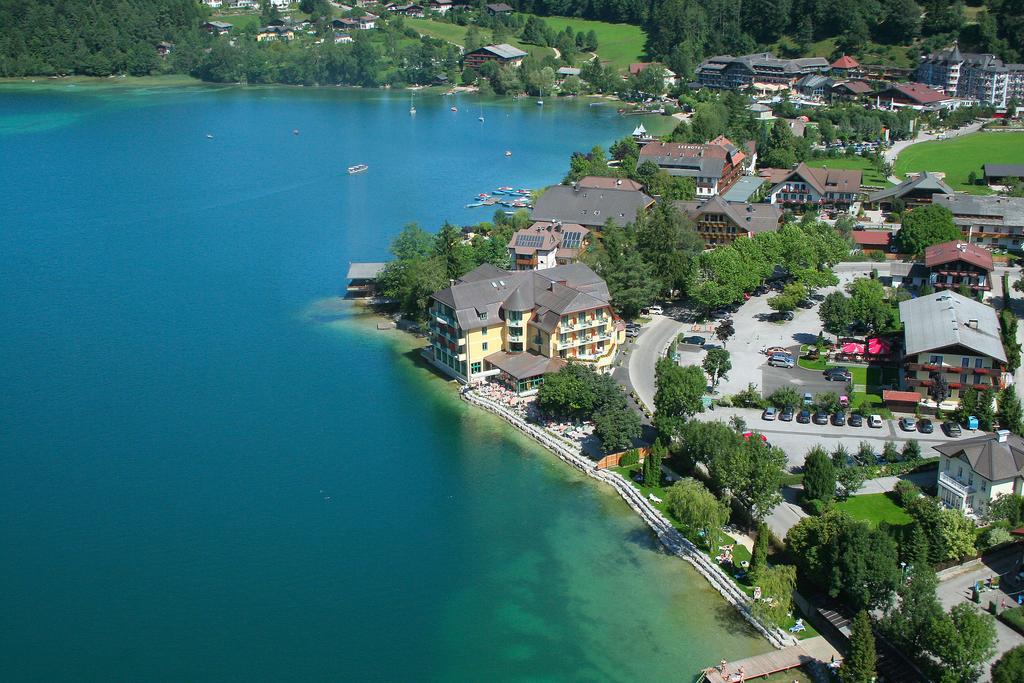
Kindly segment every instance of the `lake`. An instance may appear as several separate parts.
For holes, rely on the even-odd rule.
[[[385,259],[389,240],[409,221],[434,230],[445,218],[461,225],[490,218],[490,209],[463,209],[475,194],[503,185],[537,187],[561,180],[571,154],[630,133],[636,121],[584,102],[533,104],[418,93],[412,118],[409,93],[328,89],[94,86],[0,87],[0,177],[5,199],[0,224],[0,531],[4,608],[0,612],[0,669],[9,681],[391,680],[588,681],[687,680],[702,666],[770,649],[687,564],[660,552],[650,532],[620,500],[494,419],[462,404],[451,386],[417,363],[414,338],[375,331],[372,319],[345,305],[326,318],[308,313],[342,293],[348,261]],[[349,177],[345,167],[367,162],[370,171]]]

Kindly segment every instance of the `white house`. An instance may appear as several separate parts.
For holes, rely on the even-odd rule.
[[[222,7],[222,0],[203,0],[204,4],[212,9],[216,9]]]
[[[975,516],[984,516],[990,503],[1000,496],[1010,494],[1021,495],[1024,484],[1024,439],[1005,430],[968,439],[950,442],[934,447],[940,454],[937,485],[938,497],[945,505]]]

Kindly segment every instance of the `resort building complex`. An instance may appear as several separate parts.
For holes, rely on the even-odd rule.
[[[769,200],[772,204],[795,205],[814,205],[825,208],[835,208],[848,209],[860,193],[862,174],[860,170],[816,168],[800,163],[796,168],[780,176],[769,193]]]
[[[934,447],[940,454],[937,482],[937,496],[945,505],[976,517],[984,516],[990,503],[1002,495],[1021,495],[1024,490],[1024,439],[1017,435],[1002,430],[997,432],[963,440],[953,441]]]
[[[478,267],[448,287],[433,294],[429,311],[430,345],[424,354],[441,370],[460,381],[471,383],[490,376],[498,376],[519,393],[531,391],[542,383],[544,373],[557,371],[568,359],[586,363],[601,371],[612,366],[619,343],[625,342],[625,326],[613,310],[606,283],[584,264],[575,263],[538,270],[505,271],[489,264]]]
[[[1016,251],[1021,250],[1024,237],[1024,198],[1009,197],[996,195],[982,196],[958,193],[952,194],[933,195],[933,202],[947,208],[952,212],[954,222],[961,230],[966,241],[986,246],[1010,249]]]
[[[904,348],[907,385],[920,396],[922,403],[934,407],[935,403],[930,392],[938,377],[942,377],[948,386],[948,396],[937,406],[945,410],[955,408],[964,389],[972,388],[981,392],[1001,389],[1006,357],[1000,337],[998,322],[994,308],[952,291],[944,291],[901,302],[898,307],[904,326]]]
[[[939,89],[950,95],[1001,108],[1006,106],[1012,98],[1021,101],[1024,97],[1024,64],[1006,64],[993,54],[962,53],[955,44],[949,48],[923,57],[915,75],[919,82]]]
[[[696,70],[697,82],[702,87],[729,89],[739,89],[752,86],[764,89],[779,89],[792,88],[799,79],[809,74],[829,72],[830,64],[826,58],[816,57],[789,59],[779,59],[771,53],[766,52],[735,57],[727,55],[713,57],[701,63]]]
[[[709,249],[730,244],[740,237],[752,237],[756,233],[774,231],[779,228],[783,215],[783,210],[779,205],[742,202],[730,202],[719,196],[708,199],[693,201],[676,201],[675,206],[694,223],[694,228],[704,241],[705,247]]]

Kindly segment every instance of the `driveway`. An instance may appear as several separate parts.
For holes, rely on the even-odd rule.
[[[668,344],[682,332],[686,325],[670,316],[652,316],[651,322],[643,326],[639,336],[633,343],[628,360],[629,381],[645,406],[654,411],[655,382],[655,366],[658,360],[663,357]]]
[[[766,397],[779,388],[789,387],[801,394],[808,392],[815,396],[820,393],[829,392],[834,392],[840,395],[846,393],[846,382],[832,382],[826,379],[822,371],[805,369],[798,366],[788,369],[770,366],[765,364],[762,370],[762,396]]]

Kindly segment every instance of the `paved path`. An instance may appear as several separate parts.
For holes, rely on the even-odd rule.
[[[996,575],[1012,571],[1018,551],[1010,555],[1003,556],[996,560],[960,568],[956,568],[940,573],[940,582],[937,589],[937,595],[944,608],[948,609],[961,602],[970,602],[971,589],[976,581],[983,581]],[[1024,637],[996,619],[997,643],[997,653],[984,667],[984,672],[979,681],[990,681],[990,665],[1009,649],[1024,644]],[[990,599],[998,603],[1005,599],[1008,606],[1013,605],[1016,596],[1008,595],[999,590],[982,592],[980,608],[987,610]]]
[[[657,360],[663,356],[666,346],[683,331],[685,325],[669,316],[653,316],[652,321],[643,327],[639,337],[634,341],[628,360],[628,369],[630,383],[642,401],[650,410],[654,410],[655,380],[655,367]]]

